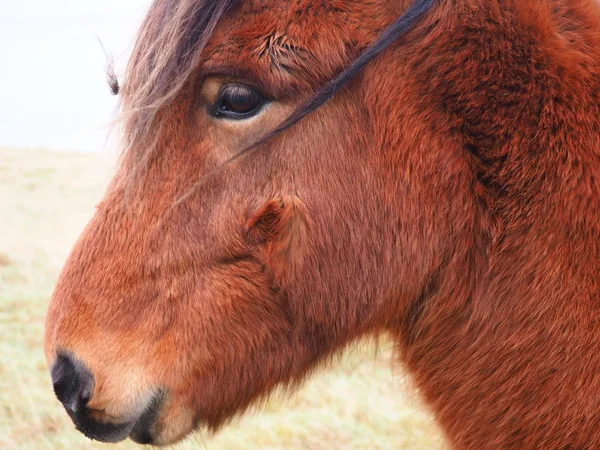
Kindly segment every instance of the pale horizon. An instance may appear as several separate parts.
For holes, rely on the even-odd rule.
[[[53,0],[34,0],[27,2],[7,2],[0,6],[0,52],[4,64],[0,74],[0,147],[43,148],[92,152],[114,150],[114,139],[107,141],[116,110],[118,98],[110,95],[105,73],[106,59],[99,42],[115,57],[118,76],[122,74],[138,28],[151,0]]]

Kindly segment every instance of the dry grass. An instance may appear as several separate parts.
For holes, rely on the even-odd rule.
[[[88,219],[101,195],[113,167],[110,158],[104,156],[0,148],[0,449],[62,449],[111,448],[91,441],[78,434],[53,395],[42,351],[43,326],[46,307],[55,280],[70,248]],[[274,397],[262,410],[236,420],[215,438],[199,432],[176,449],[196,448],[210,450],[245,449],[435,449],[443,447],[439,433],[408,388],[408,382],[400,372],[392,370],[391,352],[384,343],[378,352],[373,345],[365,344],[350,351],[328,370],[321,373],[306,384],[303,389],[291,398]],[[130,441],[113,448],[136,448]]]

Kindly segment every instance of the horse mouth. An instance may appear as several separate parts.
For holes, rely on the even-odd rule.
[[[76,429],[89,439],[105,443],[117,443],[126,439],[130,434],[135,424],[127,423],[123,423],[119,424],[115,423],[106,423],[94,421],[83,415],[79,415],[78,417],[71,417],[76,427]]]
[[[137,420],[124,423],[106,423],[97,421],[91,418],[88,410],[84,410],[78,413],[69,413],[77,429],[89,439],[105,443],[117,443],[129,438],[137,444],[148,445],[153,444],[153,428],[159,417],[163,402],[163,396],[162,393],[153,397],[149,404]]]

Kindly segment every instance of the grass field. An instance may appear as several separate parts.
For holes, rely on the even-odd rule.
[[[114,164],[108,156],[53,152],[42,150],[0,149],[0,449],[38,449],[137,448],[131,441],[111,447],[89,441],[77,432],[53,394],[42,350],[44,316],[54,283],[71,246],[88,219],[101,196]],[[216,450],[233,449],[437,449],[443,446],[439,432],[410,389],[410,384],[399,368],[392,365],[392,353],[384,342],[378,347],[366,343],[352,349],[335,364],[312,379],[292,398],[274,398],[262,409],[237,420],[215,437],[199,432],[175,448]]]

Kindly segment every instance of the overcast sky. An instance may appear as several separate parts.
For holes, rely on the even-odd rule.
[[[106,47],[116,58],[118,72],[122,73],[138,27],[151,0],[0,0],[0,146],[34,147],[86,151],[98,151],[104,149],[109,124],[116,106],[116,98],[110,96],[105,80],[105,57],[98,42],[97,35]]]

